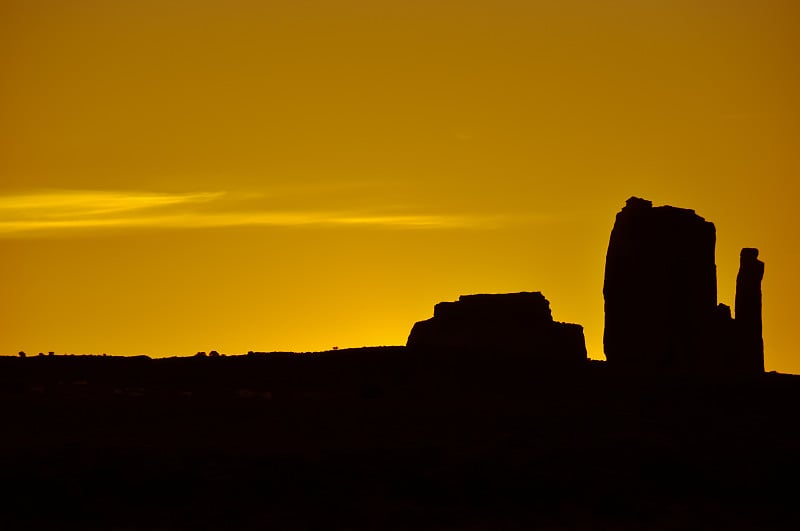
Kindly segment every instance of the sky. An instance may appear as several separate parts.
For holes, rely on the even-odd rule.
[[[795,0],[341,0],[331,1],[289,0],[0,0],[0,354],[44,352],[168,356],[214,350],[230,353],[404,344],[413,322],[431,317],[434,304],[463,294],[540,291],[549,299],[556,320],[584,324],[589,356],[602,360],[604,260],[614,216],[632,195],[691,209],[716,224],[719,301],[732,306],[740,247],[758,246],[764,263],[764,329],[766,370],[800,373],[800,329],[797,325],[800,200],[800,4]]]

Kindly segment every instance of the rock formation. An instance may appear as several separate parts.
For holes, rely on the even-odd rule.
[[[504,353],[530,356],[539,361],[551,363],[579,363],[586,360],[586,350],[582,325],[555,322],[552,317],[549,302],[540,292],[522,292],[506,294],[484,294],[461,296],[457,302],[443,302],[435,305],[433,318],[418,322],[412,328],[407,344],[408,348],[467,352]]]
[[[764,362],[762,328],[762,299],[761,284],[764,273],[764,263],[758,259],[759,249],[751,248],[743,248],[740,254],[740,267],[736,282],[735,315],[736,327],[738,335],[738,345],[740,353],[740,363],[749,370],[764,372]]]
[[[756,259],[757,251],[745,249],[742,254],[742,267],[737,284],[736,321],[731,319],[729,306],[717,305],[717,288],[715,254],[715,226],[691,210],[668,206],[654,207],[650,201],[631,197],[616,218],[607,253],[604,288],[605,306],[604,350],[609,363],[614,366],[629,368],[644,368],[684,372],[731,372],[748,373],[763,371],[763,348],[761,344],[760,282],[764,265]],[[749,338],[746,346],[740,341],[743,337]]]

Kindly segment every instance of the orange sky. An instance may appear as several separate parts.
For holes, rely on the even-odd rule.
[[[602,359],[602,282],[605,252],[614,216],[631,194],[692,209],[716,224],[720,301],[732,305],[739,247],[758,246],[765,264],[764,325],[767,369],[800,373],[795,307],[800,299],[799,211],[800,127],[800,4],[795,0],[563,0],[246,1],[242,0],[0,0],[0,353],[51,351],[121,354],[186,355],[198,351],[301,350],[404,343],[413,321],[430,317],[434,303],[472,292],[543,291],[557,319],[584,324],[590,356]]]

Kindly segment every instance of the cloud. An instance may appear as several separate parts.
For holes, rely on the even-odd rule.
[[[114,214],[122,212],[191,203],[212,201],[224,194],[219,192],[213,193],[174,194],[112,191],[82,191],[66,190],[4,196],[0,196],[0,216],[12,215],[24,218],[59,218],[76,216],[85,217]]]
[[[476,222],[465,217],[406,213],[369,212],[352,209],[323,210],[317,209],[279,209],[263,207],[222,192],[184,193],[158,193],[111,191],[56,191],[0,196],[0,236],[39,232],[63,232],[80,229],[143,228],[199,228],[249,226],[297,227],[306,226],[349,227],[380,227],[404,229],[456,228],[474,226]]]

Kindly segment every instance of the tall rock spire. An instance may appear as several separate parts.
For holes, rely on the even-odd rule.
[[[762,329],[762,296],[761,285],[764,273],[764,263],[758,259],[759,251],[755,248],[742,248],[740,255],[740,269],[737,277],[735,303],[735,316],[738,344],[740,351],[740,363],[749,370],[764,371],[764,359]]]

